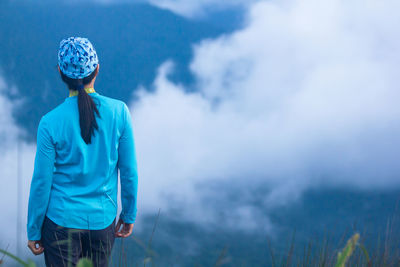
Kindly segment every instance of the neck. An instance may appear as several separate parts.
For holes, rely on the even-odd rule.
[[[89,87],[89,85],[85,86],[83,90],[85,90],[87,94],[95,92],[94,87]],[[79,94],[78,90],[71,90],[70,88],[69,93],[69,97],[78,95]]]

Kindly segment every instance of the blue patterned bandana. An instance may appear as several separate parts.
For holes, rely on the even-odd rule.
[[[90,41],[86,38],[78,37],[71,37],[64,39],[60,42],[60,46],[58,54],[58,63],[61,71],[67,76],[74,79],[81,79],[90,75],[94,71],[97,66],[98,62],[98,58],[95,50],[93,46]]]

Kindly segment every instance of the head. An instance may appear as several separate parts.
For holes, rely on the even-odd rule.
[[[81,136],[87,145],[91,143],[91,138],[94,134],[95,130],[99,128],[96,120],[96,114],[100,117],[99,112],[91,96],[88,95],[84,89],[85,86],[93,87],[97,75],[99,70],[99,65],[96,51],[88,39],[79,37],[70,37],[61,41],[58,56],[58,69],[62,80],[67,86],[69,90],[78,90],[78,106],[81,132]]]

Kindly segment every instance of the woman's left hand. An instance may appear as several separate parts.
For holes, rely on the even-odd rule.
[[[28,246],[30,250],[31,250],[34,255],[41,255],[39,254],[43,253],[44,249],[40,240],[29,240],[28,242]],[[37,246],[38,244],[38,248]]]

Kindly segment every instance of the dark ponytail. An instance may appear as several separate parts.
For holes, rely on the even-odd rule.
[[[91,138],[94,133],[95,129],[98,130],[98,125],[96,119],[95,113],[100,117],[99,112],[93,100],[84,89],[84,85],[89,84],[95,76],[96,68],[90,75],[81,79],[73,79],[68,77],[60,71],[61,78],[67,85],[70,90],[78,90],[78,100],[79,118],[81,133],[81,135],[86,144],[91,144]]]

